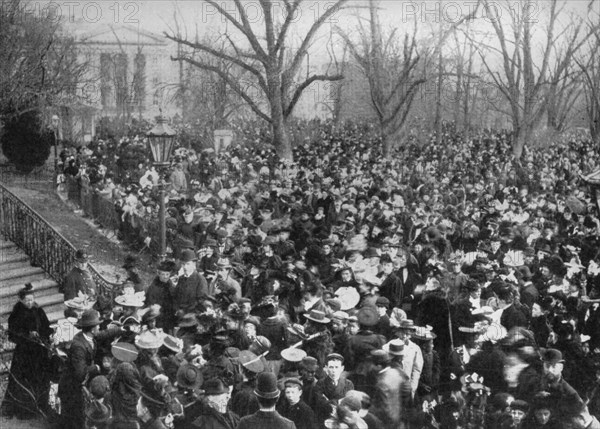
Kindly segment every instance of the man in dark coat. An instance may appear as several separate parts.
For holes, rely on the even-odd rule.
[[[285,392],[285,400],[280,402],[278,410],[282,416],[293,421],[298,429],[312,429],[317,427],[315,414],[311,408],[302,400],[303,386],[302,381],[297,378],[289,378],[284,382]]]
[[[161,328],[166,332],[171,332],[175,325],[173,303],[173,294],[175,287],[171,279],[176,267],[175,262],[166,260],[159,264],[157,271],[157,275],[146,291],[146,298],[145,302],[146,306],[150,306],[156,304],[160,305],[161,309],[161,313],[156,320],[157,327]]]
[[[81,250],[77,250],[75,257],[75,265],[65,278],[62,287],[62,291],[64,294],[64,300],[67,301],[72,299],[78,296],[78,292],[81,292],[89,296],[95,296],[97,290],[95,282],[87,269],[88,259],[87,255]]]
[[[242,418],[238,424],[237,429],[296,429],[294,422],[281,416],[275,409],[280,394],[280,390],[277,386],[277,380],[275,374],[268,372],[264,372],[258,375],[256,388],[254,392],[257,397],[259,402],[260,410],[252,415]]]
[[[174,304],[174,309],[178,318],[187,313],[193,313],[200,304],[201,300],[205,298],[208,294],[208,285],[206,279],[196,271],[196,254],[191,250],[183,250],[181,258],[183,273],[179,278],[177,285],[173,294]]]
[[[119,329],[111,331],[98,332],[101,321],[99,314],[96,310],[86,310],[75,326],[83,331],[75,335],[68,353],[67,363],[58,385],[58,395],[61,400],[62,422],[61,428],[78,429],[85,427],[84,398],[82,387],[87,380],[91,380],[94,376],[100,373],[100,367],[94,363],[97,348],[95,339],[108,339],[124,332]]]

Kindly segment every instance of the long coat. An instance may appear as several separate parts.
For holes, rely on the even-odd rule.
[[[202,404],[200,415],[192,422],[191,428],[212,429],[234,429],[238,426],[240,419],[237,414],[228,410],[226,413],[222,414],[204,404]]]
[[[378,375],[372,405],[372,411],[382,422],[388,429],[395,429],[399,427],[401,417],[410,403],[411,399],[411,386],[408,377],[402,370],[391,367],[385,367]]]
[[[203,298],[207,296],[208,292],[208,285],[206,279],[196,271],[188,277],[183,276],[179,278],[177,285],[173,293],[174,307],[175,311],[181,311],[184,313],[194,312]]]
[[[95,340],[93,345],[83,337],[83,332],[80,332],[74,336],[68,355],[67,363],[58,385],[58,395],[61,400],[64,427],[71,428],[83,428],[85,423],[84,406],[84,397],[82,391],[82,387],[87,375],[89,379],[98,374],[98,369],[94,362],[95,355],[96,351]]]
[[[9,339],[16,344],[11,365],[9,382],[4,398],[6,405],[10,414],[14,413],[18,415],[29,414],[39,406],[43,411],[47,406],[50,386],[48,350],[43,347],[38,340],[31,337],[30,333],[36,331],[43,342],[47,342],[52,332],[50,328],[48,319],[43,309],[35,305],[30,310],[18,301],[13,308],[8,320]],[[34,393],[37,400],[35,404],[28,392],[23,389],[24,387]]]

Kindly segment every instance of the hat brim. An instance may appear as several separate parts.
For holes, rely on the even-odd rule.
[[[92,321],[82,324],[78,321],[74,326],[77,328],[83,328],[96,326],[101,324],[102,323],[100,319]]]
[[[305,315],[305,318],[314,322],[323,324],[327,324],[331,322],[331,319],[325,317],[322,319],[318,319],[314,318],[309,315]]]
[[[257,390],[254,390],[255,395],[261,398],[268,399],[274,399],[279,397],[280,396],[280,392],[281,391],[277,390],[270,392],[261,392]]]

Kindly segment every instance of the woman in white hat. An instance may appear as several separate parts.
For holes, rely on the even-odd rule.
[[[136,337],[135,344],[139,350],[139,354],[136,363],[142,380],[151,380],[158,375],[164,373],[161,360],[157,355],[158,349],[164,344],[165,335],[159,332],[146,330]]]

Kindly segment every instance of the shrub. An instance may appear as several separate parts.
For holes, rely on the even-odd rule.
[[[36,167],[43,166],[50,154],[50,148],[54,141],[54,132],[50,129],[43,127],[41,116],[39,111],[30,111],[7,121],[5,125],[4,133],[2,137],[2,148],[5,156],[14,164],[18,171],[25,173],[29,173]]]

